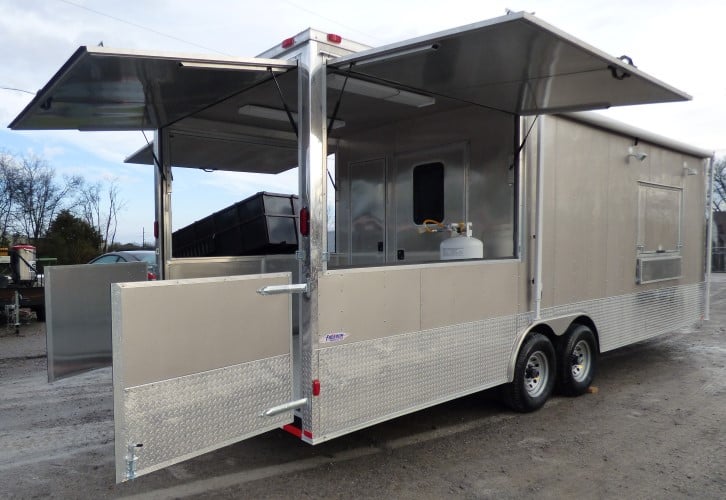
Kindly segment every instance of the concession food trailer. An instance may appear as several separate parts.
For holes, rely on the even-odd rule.
[[[701,321],[708,315],[709,212],[712,153],[604,118],[588,111],[617,106],[689,100],[690,96],[640,71],[629,57],[610,56],[525,12],[505,16],[372,49],[334,34],[307,29],[255,58],[217,57],[80,47],[10,126],[14,129],[154,130],[154,141],[128,158],[129,163],[147,164],[155,171],[156,243],[160,281],[146,281],[142,265],[51,267],[46,276],[50,379],[113,362],[117,481],[123,481],[281,426],[307,443],[316,444],[398,416],[498,385],[511,408],[527,412],[540,408],[555,390],[571,397],[586,392],[595,373],[599,354]],[[293,226],[295,253],[174,258],[171,235],[172,167],[275,174],[298,168],[298,192],[286,221]]]

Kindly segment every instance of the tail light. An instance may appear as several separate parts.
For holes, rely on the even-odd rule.
[[[157,278],[156,274],[150,271],[148,271],[147,274],[147,278],[149,281],[156,280],[157,280]]]

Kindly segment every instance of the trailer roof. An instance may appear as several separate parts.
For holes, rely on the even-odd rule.
[[[698,158],[710,158],[714,156],[715,151],[701,148],[688,144],[654,133],[650,131],[629,125],[604,116],[595,112],[575,112],[562,114],[564,117],[625,136],[634,138],[667,148],[671,150],[694,156]]]
[[[517,114],[537,114],[605,108],[615,106],[690,100],[690,96],[646,74],[627,62],[629,57],[615,58],[567,34],[531,15],[523,12],[432,34],[342,57],[330,62],[329,67],[358,78],[365,78],[411,88]]]

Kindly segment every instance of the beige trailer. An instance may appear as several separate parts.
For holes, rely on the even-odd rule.
[[[639,71],[628,57],[613,58],[524,12],[373,49],[313,29],[303,32],[256,58],[220,58],[81,48],[10,126],[16,129],[69,128],[101,130],[156,129],[155,142],[128,160],[155,165],[157,241],[161,282],[120,282],[117,275],[100,280],[98,296],[110,304],[112,318],[68,327],[74,315],[48,312],[48,332],[60,354],[49,353],[51,379],[113,360],[117,477],[120,482],[280,426],[312,445],[444,401],[500,385],[511,408],[530,412],[542,406],[556,387],[567,396],[585,393],[596,371],[598,354],[701,321],[708,313],[708,242],[711,153],[581,111],[613,106],[686,100],[691,97]],[[171,258],[171,167],[273,173],[299,168],[299,248],[294,256]],[[52,294],[73,276],[54,266],[46,276],[53,303],[67,311],[79,306]],[[84,352],[84,339],[108,328],[108,348]],[[335,223],[328,221],[328,205],[334,207]]]

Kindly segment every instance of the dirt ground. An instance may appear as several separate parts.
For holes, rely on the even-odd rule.
[[[676,332],[603,355],[596,383],[599,392],[574,399],[554,397],[537,413],[517,416],[501,406],[494,391],[488,391],[396,419],[311,448],[282,431],[275,431],[119,485],[114,485],[111,369],[100,370],[47,385],[44,324],[23,325],[20,338],[0,327],[0,498],[8,498],[384,498],[438,498],[454,496],[474,498],[724,498],[726,480],[726,276],[714,277],[711,320],[701,328]]]

